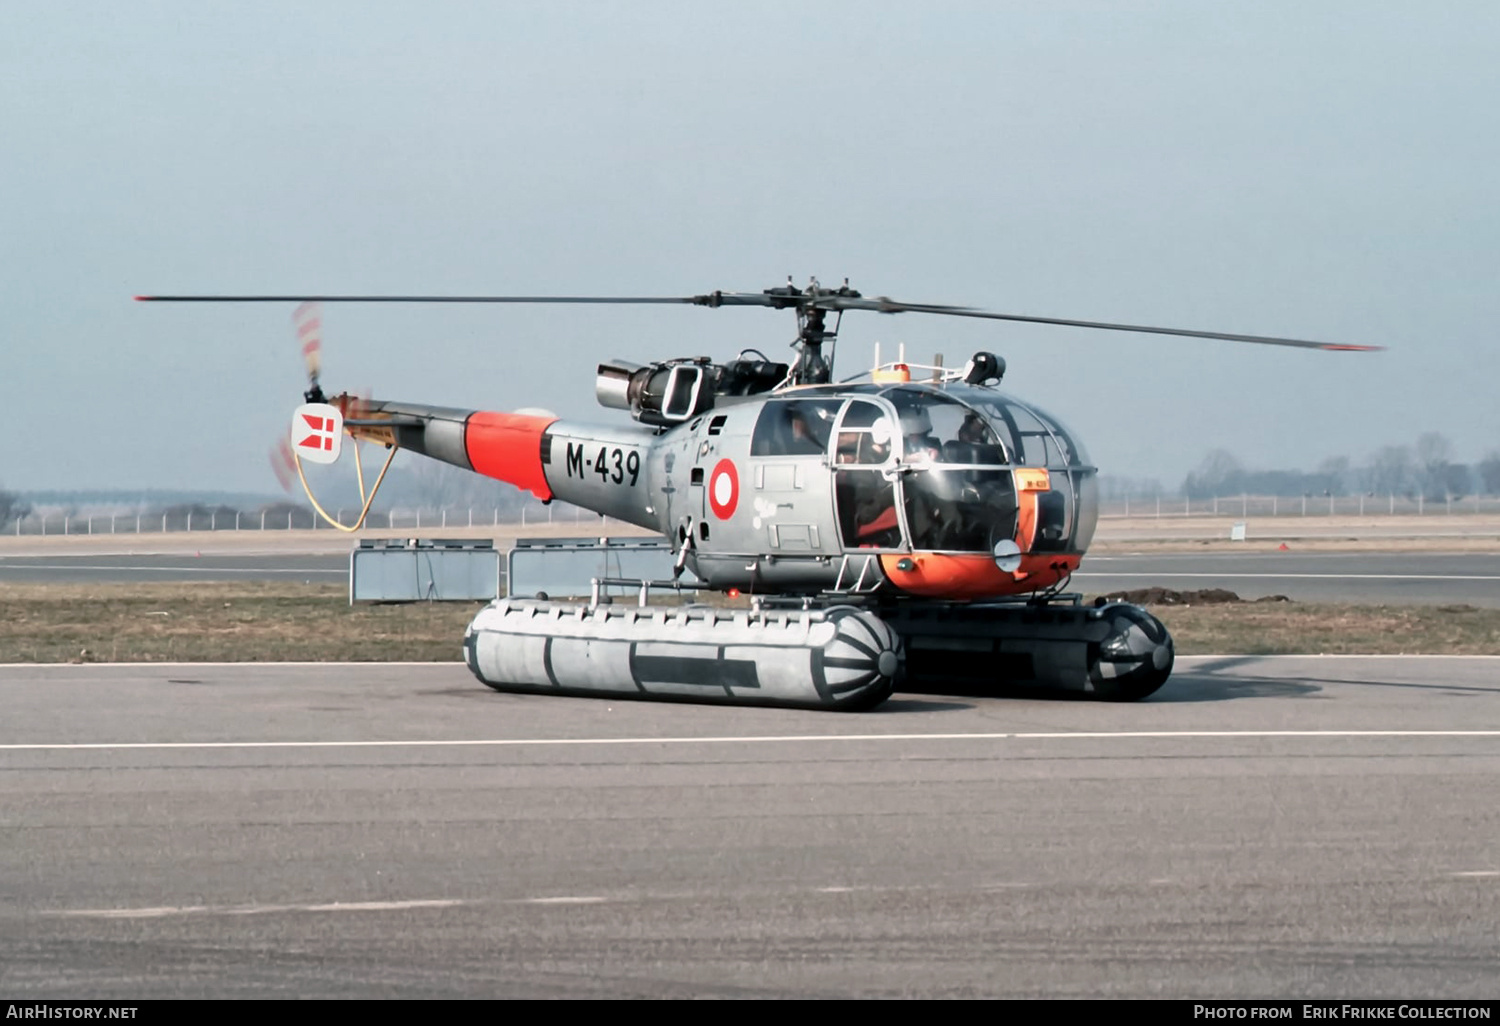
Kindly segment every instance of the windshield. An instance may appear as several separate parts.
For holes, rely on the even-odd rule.
[[[913,546],[918,549],[991,552],[996,542],[1014,537],[1017,525],[1017,501],[1012,471],[935,467],[906,475],[903,481],[905,509]]]
[[[1036,526],[1030,549],[1037,552],[1065,552],[1083,550],[1091,543],[1098,515],[1096,471],[1077,437],[1056,418],[1038,408],[992,389],[951,384],[942,388],[916,383],[897,386],[880,393],[898,411],[902,460],[911,470],[902,477],[903,508],[914,547],[953,551],[990,551],[995,543],[1016,529],[1018,501],[1010,471],[987,468],[1034,467],[1048,470],[1048,488],[1035,499]]]
[[[884,389],[876,397],[851,399],[844,409],[834,437],[835,499],[843,540],[848,547],[894,549],[906,544],[917,550],[992,553],[997,542],[1025,533],[1029,552],[1076,552],[1088,548],[1098,521],[1097,473],[1076,437],[1058,419],[1034,407],[988,388],[910,383]],[[1016,467],[1046,469],[1044,490],[1017,497]]]

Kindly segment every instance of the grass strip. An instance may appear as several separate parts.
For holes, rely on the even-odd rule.
[[[0,663],[121,662],[460,661],[464,630],[483,602],[453,602],[350,605],[345,585],[241,582],[184,583],[18,584],[0,590]],[[1172,631],[1178,654],[1500,654],[1500,610],[1458,606],[1397,606],[1268,602],[1218,602],[1199,605],[1147,605]]]

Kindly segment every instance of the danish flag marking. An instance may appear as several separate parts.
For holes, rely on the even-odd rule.
[[[303,414],[302,419],[308,423],[314,433],[303,439],[298,445],[316,449],[331,450],[333,441],[331,433],[334,425],[334,420]]]
[[[337,408],[330,405],[313,403],[300,406],[293,416],[292,437],[297,439],[294,450],[303,458],[312,462],[328,464],[336,461],[341,450],[342,424],[342,414]]]

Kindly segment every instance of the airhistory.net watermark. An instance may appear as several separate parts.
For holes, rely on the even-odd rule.
[[[63,1005],[48,1003],[11,1003],[7,1005],[5,1019],[134,1019],[139,1006],[109,1005]]]

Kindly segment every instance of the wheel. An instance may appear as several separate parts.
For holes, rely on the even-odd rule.
[[[1095,695],[1106,701],[1138,701],[1156,692],[1170,676],[1175,660],[1175,651],[1170,635],[1161,621],[1139,606],[1121,603],[1104,607],[1104,615],[1111,625],[1111,632],[1098,646],[1097,658],[1090,658],[1090,677]]]

